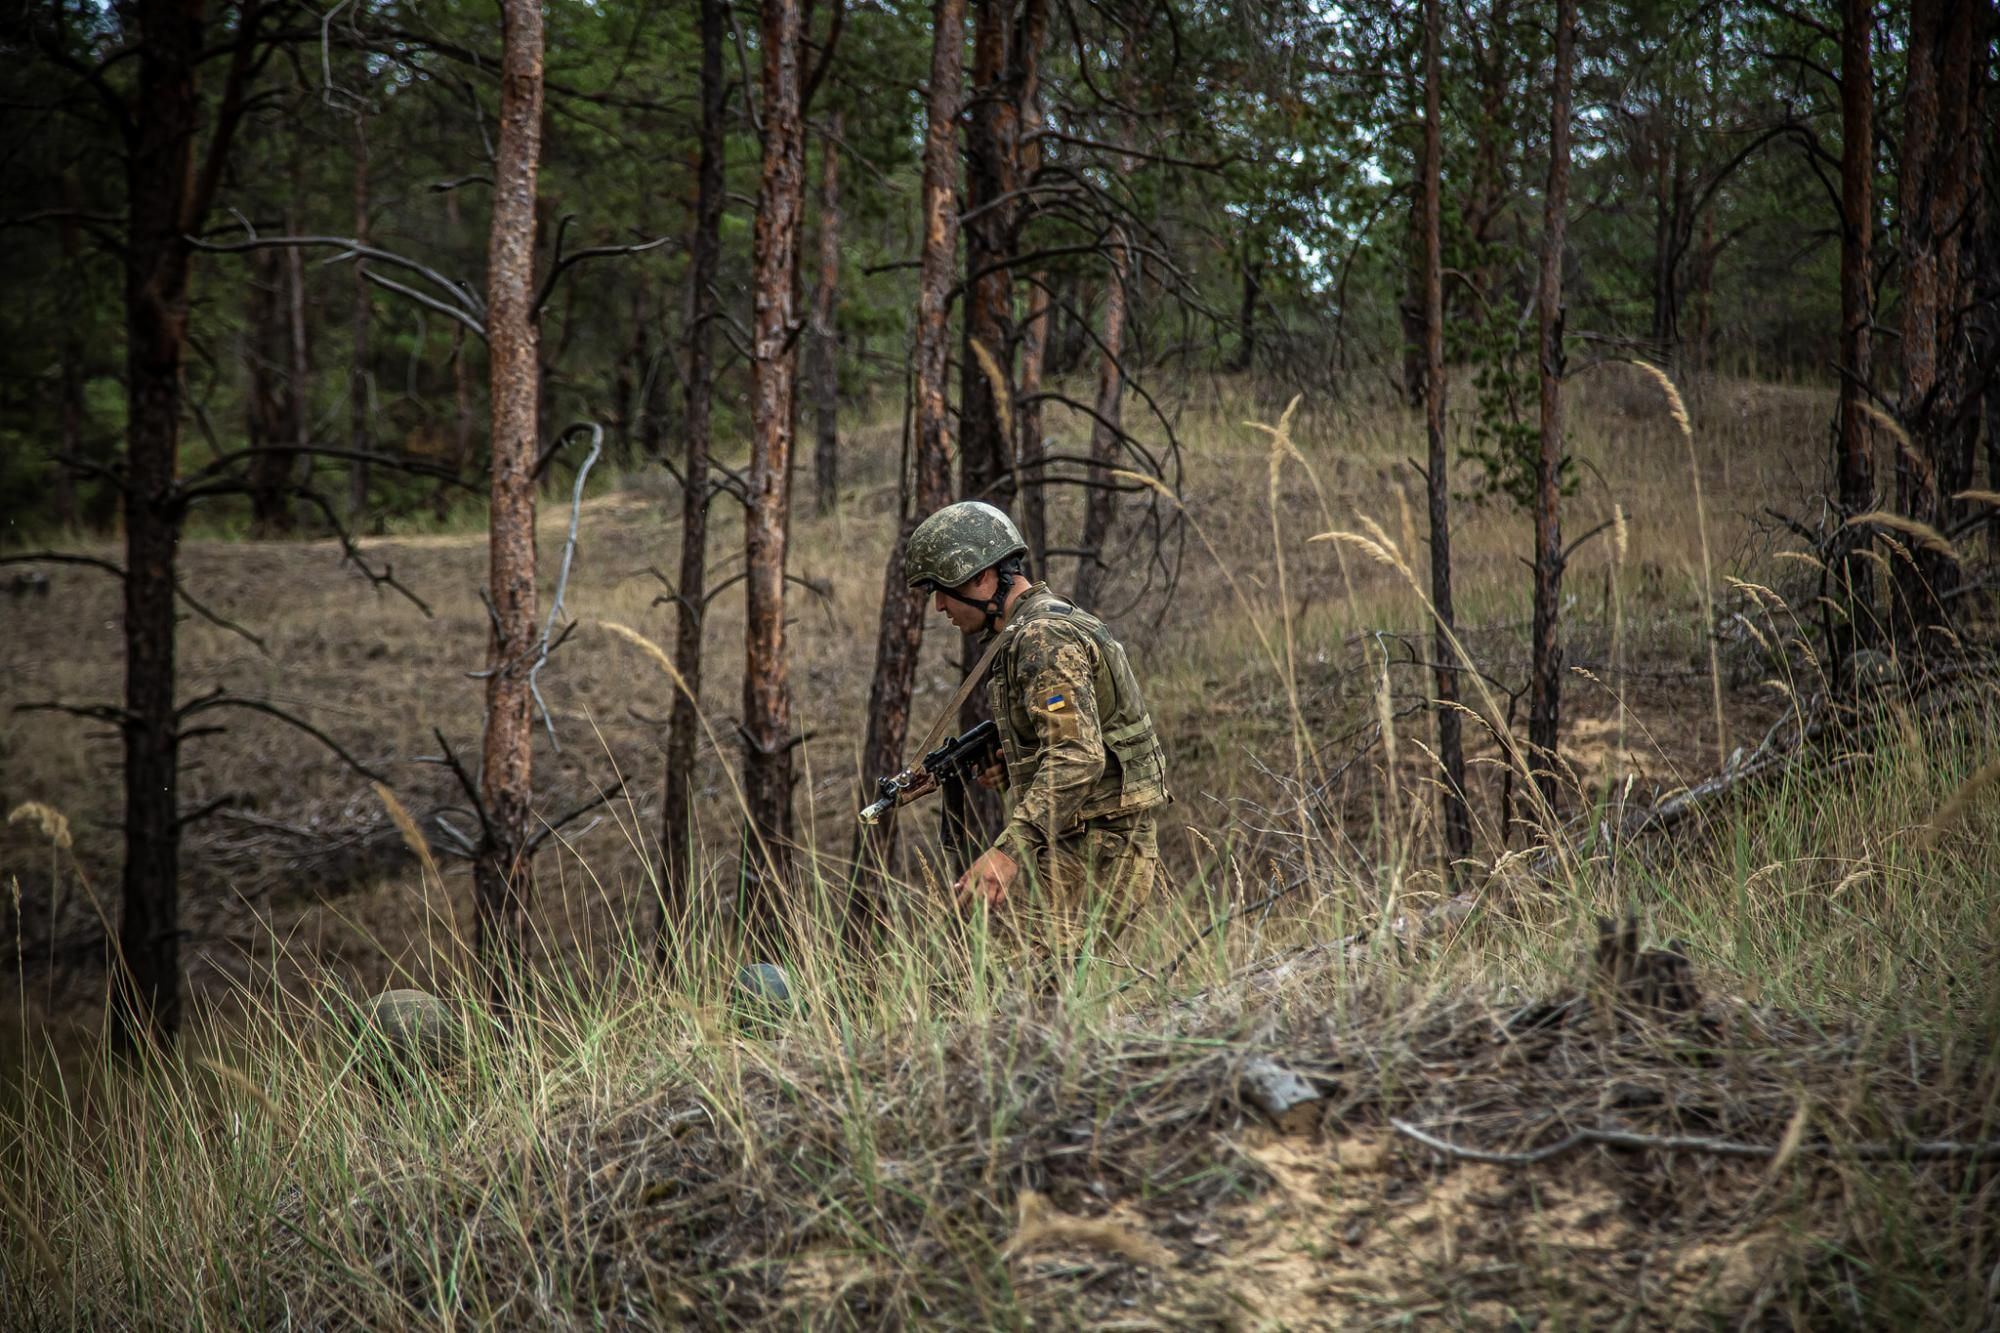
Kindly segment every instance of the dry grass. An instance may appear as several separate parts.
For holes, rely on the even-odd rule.
[[[2000,1283],[1991,1162],[1864,1159],[1855,1146],[1996,1138],[2000,990],[1991,695],[1882,697],[1870,750],[1787,768],[1670,841],[1612,843],[1595,835],[1627,807],[1708,776],[1725,735],[1803,734],[1817,663],[1745,516],[1691,500],[1690,462],[1709,496],[1783,497],[1795,470],[1774,441],[1815,439],[1829,401],[1802,391],[1719,384],[1693,396],[1685,435],[1645,383],[1580,385],[1576,449],[1588,466],[1567,527],[1611,526],[1572,560],[1565,764],[1574,836],[1552,849],[1506,821],[1501,794],[1525,795],[1504,694],[1525,679],[1525,520],[1499,509],[1460,511],[1458,605],[1467,655],[1489,674],[1468,731],[1482,844],[1455,884],[1433,862],[1423,671],[1401,645],[1427,642],[1407,468],[1419,424],[1398,414],[1301,409],[1271,435],[1232,424],[1263,411],[1204,384],[1183,408],[1189,550],[1169,617],[1118,615],[1172,753],[1178,800],[1166,843],[1175,885],[1133,933],[1035,996],[942,896],[925,847],[904,866],[889,934],[863,959],[840,948],[834,862],[799,887],[789,965],[806,1007],[790,1017],[747,1008],[724,988],[733,948],[692,925],[677,937],[687,990],[660,986],[647,939],[658,729],[676,682],[643,659],[668,626],[649,567],[672,567],[674,506],[650,478],[590,501],[569,604],[586,625],[544,676],[564,748],[537,764],[548,809],[623,775],[636,793],[542,858],[537,1006],[509,1041],[462,1001],[470,1055],[447,1076],[398,1077],[354,1031],[353,999],[395,980],[463,997],[462,871],[420,843],[453,794],[422,756],[433,723],[466,748],[476,725],[480,538],[443,532],[375,543],[439,613],[365,600],[323,546],[192,544],[190,578],[267,638],[270,657],[193,622],[183,639],[188,688],[215,683],[292,702],[396,780],[383,799],[287,734],[245,730],[204,742],[183,799],[250,798],[190,843],[189,964],[202,1015],[178,1057],[133,1071],[78,1055],[29,1063],[0,1131],[0,1323],[45,1326],[247,1326],[1367,1328],[1399,1323],[1456,1326],[1976,1326]],[[19,715],[0,720],[1,805],[48,809],[6,827],[20,1027],[95,1006],[87,898],[114,856],[102,759],[70,721]],[[798,520],[796,570],[827,583],[791,625],[808,843],[846,853],[881,548],[893,526],[889,432],[860,433],[839,514]],[[111,590],[79,582],[4,649],[7,700],[107,693],[116,682]],[[1600,914],[1635,910],[1686,942],[1707,1002],[1691,1017],[1620,1013],[1579,961]],[[700,773],[713,893],[732,883],[735,801],[713,740],[730,736],[741,612],[725,597],[712,614]],[[1529,1149],[1590,1125],[1761,1145],[1771,1160],[1593,1146],[1533,1165],[1455,1162],[1393,1129],[1396,1119],[1473,1148]],[[1311,1135],[1277,1138],[1238,1096],[1241,1063],[1275,1052],[1325,1094]],[[955,644],[931,635],[920,675],[920,718],[954,685]],[[1743,636],[1716,660],[1705,585],[1731,579]],[[737,529],[724,518],[713,550],[726,578]],[[1111,610],[1142,587],[1136,571],[1112,581]]]

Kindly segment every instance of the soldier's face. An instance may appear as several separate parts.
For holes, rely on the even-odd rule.
[[[979,607],[957,599],[960,597],[982,602],[992,597],[997,586],[999,576],[989,568],[955,590],[957,598],[941,590],[934,594],[935,609],[943,613],[960,632],[969,635],[984,630],[985,618]]]

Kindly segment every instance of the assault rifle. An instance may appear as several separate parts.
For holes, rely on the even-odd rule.
[[[962,784],[997,760],[1002,748],[995,722],[986,719],[957,737],[950,738],[916,764],[891,777],[879,779],[877,785],[878,799],[860,812],[861,823],[873,825],[890,809],[926,794],[933,789]]]

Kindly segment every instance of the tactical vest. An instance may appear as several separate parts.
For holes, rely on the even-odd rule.
[[[1094,666],[1093,686],[1106,758],[1102,774],[1086,796],[1078,815],[1080,821],[1155,807],[1171,800],[1166,783],[1164,752],[1123,648],[1100,619],[1061,600],[1039,583],[1017,603],[1007,629],[1050,618],[1059,619],[1089,649]],[[1027,682],[1017,680],[1017,637],[1000,650],[988,681],[989,703],[1003,743],[1010,791],[1029,791],[1040,769],[1040,742],[1026,704]]]

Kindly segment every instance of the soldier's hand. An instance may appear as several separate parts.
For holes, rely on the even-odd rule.
[[[996,758],[988,765],[976,771],[975,778],[979,785],[990,790],[1004,790],[1007,784],[1006,770],[1004,760]]]
[[[991,906],[1000,904],[1018,874],[1018,865],[1011,856],[996,847],[982,854],[957,881],[954,887],[961,901],[976,897]]]

